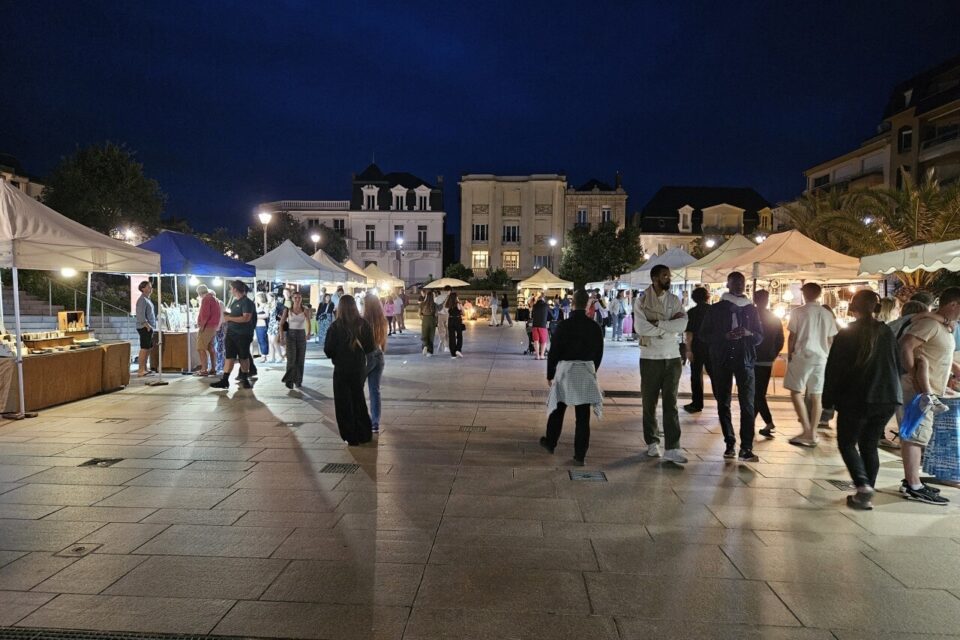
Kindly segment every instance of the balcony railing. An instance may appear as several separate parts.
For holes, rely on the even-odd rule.
[[[518,236],[513,238],[505,238],[507,237],[502,238],[502,244],[507,245],[519,245],[521,241],[520,237]]]
[[[394,251],[400,248],[395,241],[368,241],[362,240],[357,242],[357,249],[363,251],[363,250],[378,251]],[[413,241],[405,241],[402,246],[402,250],[407,251],[427,251],[438,252],[442,250],[442,243],[434,241],[423,242]]]
[[[740,225],[714,225],[710,226],[702,226],[702,233],[705,235],[731,235],[744,232],[743,231]]]
[[[266,203],[262,204],[261,207],[270,211],[346,211],[350,209],[350,200],[321,200],[317,201],[303,200],[285,200]]]
[[[920,146],[919,160],[922,162],[956,151],[960,150],[960,126],[947,128],[947,129],[934,138],[922,142]]]

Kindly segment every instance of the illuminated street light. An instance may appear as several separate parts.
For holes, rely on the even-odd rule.
[[[558,243],[557,238],[551,237],[548,241],[549,246],[551,247],[550,264],[551,270],[556,271],[555,262],[555,250]]]
[[[863,220],[864,225],[869,225],[873,223],[874,221],[873,217],[869,216],[866,216]]]
[[[67,278],[71,278],[77,275],[76,269],[69,267],[65,267],[61,269],[61,275]]]
[[[315,232],[311,234],[310,238],[313,243],[314,247],[314,253],[318,252],[317,251],[317,246],[321,238],[321,237],[320,233]]]
[[[706,240],[705,245],[708,248],[713,248],[716,244],[716,240],[712,239],[714,238],[710,238]]]
[[[195,276],[190,276],[189,281],[190,286],[196,286],[200,283],[199,279]]]
[[[219,277],[215,277],[212,282],[213,285],[218,287],[222,285],[223,280]]]
[[[755,240],[758,244],[763,242],[766,238],[766,236],[761,234],[758,234],[755,238]]]
[[[267,228],[272,219],[272,214],[269,212],[261,210],[258,214],[259,221],[263,224],[264,240],[264,248],[263,250],[265,256],[267,252]]]

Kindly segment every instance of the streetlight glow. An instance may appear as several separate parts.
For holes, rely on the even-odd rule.
[[[69,267],[65,267],[61,269],[61,275],[64,277],[70,278],[77,275],[76,269]]]
[[[404,241],[403,237],[399,237],[396,241],[397,245],[402,248]]]
[[[189,281],[190,286],[196,286],[200,283],[199,279],[195,276],[190,276]]]
[[[549,245],[552,247],[556,247],[558,242],[556,238],[550,238],[549,241]]]
[[[264,225],[268,225],[272,220],[272,214],[266,211],[262,211],[258,213],[259,221]]]
[[[312,242],[315,244],[319,242],[321,238],[320,234],[318,233],[312,233],[310,237]]]
[[[218,287],[222,285],[223,280],[219,277],[215,277],[212,282],[213,285]]]
[[[124,230],[124,235],[127,240],[132,240],[137,236],[132,228],[128,228]]]
[[[710,238],[706,240],[705,245],[708,248],[713,248],[716,244],[716,240],[712,239],[714,238]]]
[[[766,236],[761,234],[758,234],[755,238],[755,240],[758,244],[763,242],[766,238]]]

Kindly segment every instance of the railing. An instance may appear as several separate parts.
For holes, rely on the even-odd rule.
[[[815,185],[811,187],[811,191],[830,190],[836,190],[839,192],[846,192],[849,188],[850,184],[866,177],[873,175],[883,175],[883,167],[873,167],[852,175],[842,177],[834,181],[819,185]]]
[[[357,241],[357,250],[384,251],[394,251],[399,248],[406,251],[431,251],[438,252],[442,250],[442,243],[434,241],[430,242],[420,242],[416,241],[406,242],[400,248],[395,241]]]
[[[922,142],[921,145],[921,150],[926,150],[956,139],[960,136],[960,126],[956,126],[933,138]]]
[[[48,278],[48,314],[53,317],[52,306],[53,306],[52,293],[54,284],[68,291],[72,291],[74,295],[74,310],[78,310],[78,297],[86,298],[87,294],[85,291],[78,290],[61,282],[55,282],[50,278]],[[106,308],[118,311],[124,317],[129,317],[132,315],[129,310],[118,307],[101,299],[91,296],[90,299],[91,303],[99,303],[100,307],[100,328],[102,329],[106,326],[104,321]],[[86,318],[87,326],[92,328],[91,318]]]
[[[285,200],[266,203],[262,203],[261,207],[268,210],[273,211],[345,211],[350,210],[350,200],[322,200],[318,201],[300,200]]]

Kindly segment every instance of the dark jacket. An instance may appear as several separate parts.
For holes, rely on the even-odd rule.
[[[549,304],[540,298],[533,306],[531,310],[531,318],[533,327],[546,328],[548,324]]]
[[[558,323],[557,328],[553,335],[547,361],[547,379],[552,381],[555,375],[557,364],[561,361],[585,361],[592,360],[598,370],[603,354],[603,333],[599,325],[587,317],[584,310],[573,310],[568,318]]]
[[[335,308],[332,302],[325,303],[319,302],[316,314],[316,319],[319,320],[326,315],[333,316],[335,312]]]
[[[703,321],[710,305],[706,303],[700,303],[687,310],[687,325],[685,332],[692,333],[692,345],[694,353],[701,357],[708,357],[708,346],[703,340],[700,335],[700,330],[702,327]]]
[[[774,361],[781,352],[784,345],[784,332],[781,320],[772,312],[768,309],[758,310],[761,323],[763,326],[763,339],[756,349],[756,356],[757,362],[769,363]]]
[[[756,359],[756,346],[763,341],[763,329],[756,308],[753,304],[738,306],[725,299],[708,307],[699,335],[708,346],[711,363],[714,367],[736,368],[743,366],[752,367]],[[725,335],[733,330],[733,316],[736,316],[738,325],[750,331],[752,335],[729,341]]]
[[[903,404],[903,397],[899,377],[902,372],[898,343],[891,329],[879,321],[875,321],[879,326],[877,338],[873,351],[863,366],[856,366],[859,334],[866,328],[865,320],[857,320],[838,333],[833,339],[826,366],[823,396],[823,406],[846,410],[856,410],[871,404]]]
[[[504,294],[501,298],[500,303],[500,307],[505,310],[509,309],[509,302],[508,297]]]
[[[332,362],[336,370],[340,370],[347,373],[363,373],[366,369],[366,354],[374,351],[375,344],[371,327],[367,321],[363,320],[358,338],[359,344],[353,343],[348,345],[348,337],[341,319],[336,319],[328,329],[324,345],[324,352]]]

